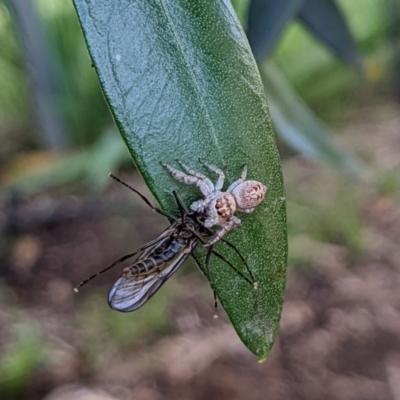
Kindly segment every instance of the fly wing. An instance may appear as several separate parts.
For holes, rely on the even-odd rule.
[[[176,229],[176,227],[177,223],[174,223],[169,227],[164,230],[158,237],[144,246],[145,247],[141,252],[137,258],[137,261],[148,257],[158,248],[164,246],[169,239]]]
[[[189,255],[197,243],[197,241],[193,241],[185,252],[180,253],[177,257],[170,262],[166,263],[166,265],[162,270],[140,275],[124,274],[117,280],[111,288],[108,295],[108,303],[111,308],[121,312],[128,312],[135,311],[146,303],[160,288],[179,268]]]

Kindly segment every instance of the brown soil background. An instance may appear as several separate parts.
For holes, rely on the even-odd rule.
[[[354,182],[338,176],[327,168],[293,156],[283,163],[288,198],[307,192],[317,197],[323,192],[336,195],[347,188],[354,193],[362,226],[360,248],[356,252],[343,241],[316,241],[305,232],[291,236],[290,258],[287,288],[279,336],[268,360],[261,365],[239,340],[222,311],[218,320],[214,320],[212,294],[205,280],[193,265],[185,266],[140,313],[120,315],[108,309],[106,295],[108,288],[119,273],[120,268],[102,276],[75,296],[72,289],[76,283],[157,235],[166,223],[122,189],[111,185],[102,197],[55,196],[46,192],[20,201],[18,205],[1,210],[0,220],[13,216],[12,229],[3,235],[0,250],[0,360],[3,365],[19,355],[18,346],[23,342],[33,355],[32,368],[16,384],[11,377],[3,377],[3,398],[61,400],[133,399],[138,400],[179,399],[251,399],[400,400],[400,194],[396,187],[392,191],[379,190],[379,184]],[[367,161],[372,170],[390,174],[400,167],[400,119],[382,123],[378,114],[369,121],[353,125],[341,133],[340,140],[355,153]],[[123,176],[141,190],[145,190],[138,180]],[[289,207],[289,226],[293,216]]]

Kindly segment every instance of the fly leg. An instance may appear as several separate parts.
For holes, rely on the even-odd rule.
[[[211,285],[213,291],[214,303],[214,318],[218,318],[218,303],[216,293],[213,287],[213,285],[211,277],[211,272],[209,268],[209,263],[211,256],[211,255],[213,251],[211,246],[208,250],[206,257],[205,266],[206,271],[207,275],[207,279],[208,279]]]

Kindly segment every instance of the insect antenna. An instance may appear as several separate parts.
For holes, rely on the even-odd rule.
[[[205,263],[205,267],[207,275],[207,277],[212,287],[211,272],[209,268],[209,263],[212,252],[212,248],[209,248],[207,253]],[[217,296],[215,291],[213,287],[212,286],[214,301],[214,318],[218,318],[218,305]]]
[[[80,283],[74,289],[75,292],[78,292],[80,288],[96,277],[102,274],[112,268],[117,264],[126,260],[132,257],[137,254],[139,250],[137,251],[129,254],[122,257],[116,261],[106,268],[91,276]]]
[[[147,198],[137,190],[117,177],[111,173],[109,173],[109,176],[121,184],[125,186],[134,192],[141,197],[144,202],[154,211],[174,221],[177,221],[176,217],[173,216],[173,215],[158,208],[153,206]]]
[[[126,260],[132,257],[138,253],[154,245],[155,245],[161,241],[166,237],[162,235],[147,243],[133,253],[131,253],[122,257],[116,261],[106,268],[91,276],[83,281],[77,286],[74,289],[75,292],[78,292],[80,288],[96,277],[102,274],[107,271],[113,267],[117,264]],[[172,234],[173,229],[169,228],[165,232],[171,231]]]

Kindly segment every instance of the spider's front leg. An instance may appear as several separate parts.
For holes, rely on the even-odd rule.
[[[217,167],[213,165],[208,164],[199,159],[200,162],[211,171],[217,174],[218,175],[218,179],[215,185],[215,191],[220,191],[224,185],[225,175],[223,171]]]
[[[214,185],[213,185],[212,181],[202,174],[198,172],[191,170],[187,167],[185,165],[181,164],[184,169],[188,172],[188,175],[178,170],[167,164],[160,163],[172,175],[172,177],[181,182],[190,185],[196,185],[200,190],[203,194],[206,197],[213,193],[214,189]]]
[[[234,182],[228,187],[227,192],[232,193],[235,188],[246,180],[247,172],[247,165],[244,166],[244,167],[240,178]]]
[[[231,185],[227,190],[235,199],[238,211],[246,213],[251,213],[254,209],[264,198],[267,191],[267,187],[260,182],[252,180],[246,180],[247,168],[245,167],[240,178]]]
[[[235,216],[232,216],[231,218],[222,225],[221,224],[221,229],[216,233],[210,241],[203,245],[203,247],[208,248],[213,245],[217,242],[228,232],[241,224],[241,220]]]
[[[194,211],[199,213],[203,213],[205,210],[209,202],[208,199],[202,199],[194,202],[190,205],[190,209]]]

